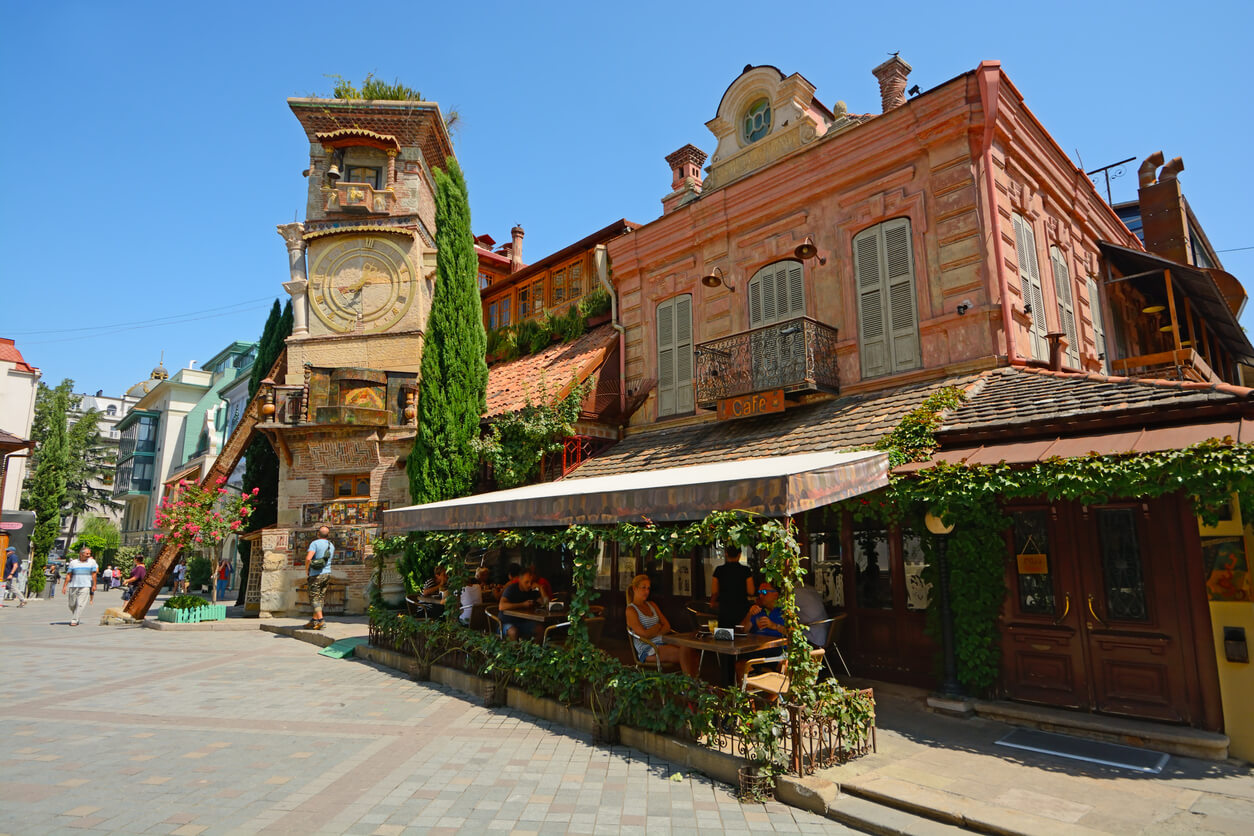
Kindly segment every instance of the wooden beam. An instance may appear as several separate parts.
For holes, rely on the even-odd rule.
[[[1188,337],[1190,343],[1190,347],[1196,350],[1197,345],[1194,333],[1193,319],[1190,300],[1186,294],[1184,301],[1184,316],[1187,327]]]
[[[1165,284],[1169,310],[1170,322],[1172,329],[1172,336],[1174,349],[1178,351],[1182,348],[1181,344],[1180,331],[1175,302],[1173,286],[1170,269],[1164,269],[1164,274]]]

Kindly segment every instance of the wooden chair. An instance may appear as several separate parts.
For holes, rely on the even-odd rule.
[[[843,624],[848,617],[848,613],[841,613],[832,617],[805,625],[807,627],[826,627],[826,638],[822,645],[823,650],[834,651],[847,676],[852,676],[849,669],[838,646],[838,641],[842,632]],[[836,675],[830,663],[830,656],[824,655],[824,661],[830,674],[834,679]]]
[[[751,670],[755,667],[770,663],[775,663],[779,659],[753,659],[749,661],[743,685],[743,690],[761,692],[771,701],[778,699],[781,695],[786,694],[790,685],[790,676],[787,670],[787,663],[786,659],[781,663],[778,670],[752,674]],[[825,649],[819,648],[810,651],[811,657],[817,659],[825,658]]]

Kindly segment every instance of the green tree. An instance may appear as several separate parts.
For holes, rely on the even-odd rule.
[[[254,488],[259,489],[245,530],[252,531],[277,522],[279,462],[275,451],[264,436],[258,433],[247,448],[243,481],[243,491],[249,495]],[[293,316],[290,300],[282,309],[276,299],[265,324],[259,343],[257,357],[252,367],[248,390],[250,402],[256,395],[260,386],[284,348],[293,326]],[[241,577],[247,579],[251,558],[250,544],[240,539],[236,548],[241,560]],[[246,592],[246,583],[240,583],[237,603],[242,603]]]
[[[79,519],[93,511],[117,510],[122,504],[113,501],[109,477],[113,474],[116,464],[116,454],[104,440],[99,431],[99,411],[92,409],[78,414],[69,428],[67,438],[68,451],[65,505],[63,515],[70,517],[69,536],[74,537]],[[77,409],[79,398],[72,395],[71,408]]]
[[[32,427],[32,437],[37,443],[32,471],[23,494],[22,507],[35,512],[36,522],[32,538],[32,559],[28,577],[28,589],[38,594],[45,586],[44,569],[47,557],[59,533],[66,494],[66,477],[69,466],[69,454],[67,422],[71,407],[73,382],[67,379],[53,389],[41,384],[37,395],[35,417]]]
[[[112,522],[104,518],[92,516],[87,518],[82,530],[70,547],[70,552],[74,553],[85,547],[91,548],[101,567],[110,564],[116,564],[116,553],[120,545],[120,532]]]
[[[467,187],[457,160],[450,158],[447,170],[436,170],[436,212],[437,275],[422,353],[418,403],[418,432],[407,465],[412,500],[417,503],[439,501],[470,493],[479,466],[474,444],[480,433],[480,419],[486,409],[487,366],[485,358],[486,344],[477,279],[478,265],[471,229]]]

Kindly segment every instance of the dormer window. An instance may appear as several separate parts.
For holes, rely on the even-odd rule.
[[[757,100],[747,109],[742,121],[742,136],[746,144],[755,142],[766,136],[771,127],[771,109],[769,100],[764,97]]]

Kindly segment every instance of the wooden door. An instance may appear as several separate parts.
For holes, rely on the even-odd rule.
[[[1199,715],[1198,688],[1190,688],[1185,652],[1184,615],[1189,612],[1188,579],[1182,572],[1183,561],[1171,559],[1185,551],[1182,532],[1173,526],[1179,520],[1165,501],[1150,514],[1151,504],[1017,506],[1010,511],[1012,525],[1007,537],[1006,577],[1008,594],[1002,617],[1003,691],[1013,699],[1148,719],[1187,723]]]
[[[1072,708],[1091,708],[1092,701],[1087,680],[1075,569],[1074,550],[1060,522],[1057,507],[1030,506],[1011,509],[1012,526],[1007,533],[1006,581],[1007,595],[1002,624],[1003,688],[1009,698]]]
[[[1087,523],[1077,527],[1080,548],[1091,558],[1080,562],[1083,591],[1083,619],[1095,707],[1098,711],[1151,719],[1188,723],[1193,718],[1186,681],[1180,614],[1187,611],[1187,598],[1181,594],[1184,584],[1174,577],[1172,555],[1184,553],[1179,533],[1163,523],[1163,517],[1174,520],[1174,515],[1164,513],[1152,521],[1148,504],[1100,506],[1089,509]]]

